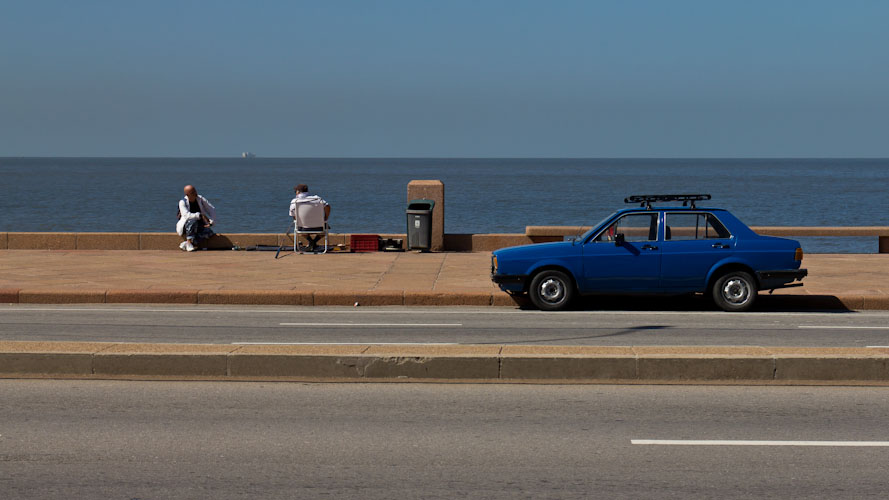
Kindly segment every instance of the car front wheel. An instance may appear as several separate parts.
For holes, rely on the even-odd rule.
[[[750,274],[742,271],[733,271],[723,275],[716,280],[711,291],[713,300],[718,307],[726,311],[735,312],[739,312],[749,310],[752,306],[757,296],[758,288],[755,280]]]
[[[567,308],[573,299],[575,292],[572,280],[565,273],[554,270],[545,270],[536,274],[532,280],[529,289],[529,295],[532,302],[536,307],[542,310],[549,311],[561,310]]]

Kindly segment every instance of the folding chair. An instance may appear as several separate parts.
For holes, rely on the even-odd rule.
[[[294,252],[303,253],[298,241],[299,235],[316,235],[323,234],[324,238],[324,249],[322,253],[327,253],[328,245],[328,237],[329,227],[325,219],[325,206],[319,199],[308,199],[306,200],[297,200],[295,215],[293,224],[294,230]]]

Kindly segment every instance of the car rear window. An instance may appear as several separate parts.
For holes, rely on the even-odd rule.
[[[711,213],[666,213],[665,239],[675,241],[705,239],[720,239],[729,238],[731,235],[724,225]]]

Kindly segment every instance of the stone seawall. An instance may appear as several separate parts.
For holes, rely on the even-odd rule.
[[[173,233],[30,232],[0,232],[0,250],[176,250],[183,238]],[[569,226],[527,226],[525,233],[459,234],[443,234],[441,251],[470,252],[492,251],[504,247],[546,242],[561,241],[567,236],[573,236],[589,228]],[[786,237],[817,236],[826,237],[876,237],[878,253],[889,253],[889,227],[771,227],[750,227],[759,234]],[[208,248],[217,249],[244,248],[257,245],[280,246],[293,245],[293,234],[275,233],[230,233],[215,235],[207,244]],[[329,240],[332,246],[340,245],[348,250],[351,233],[331,233]],[[380,238],[402,239],[406,246],[407,240],[405,233],[379,233]]]
[[[33,232],[1,232],[0,237],[0,250],[177,250],[182,238],[174,233],[157,233]],[[500,248],[537,242],[540,238],[531,238],[523,234],[444,234],[444,251],[490,251]],[[277,246],[294,244],[292,234],[258,233],[230,233],[215,235],[206,246],[213,249],[229,249],[235,247],[245,248],[257,245]],[[341,245],[347,250],[351,234],[341,233],[337,234],[331,233],[329,240],[331,246]],[[406,243],[406,234],[379,233],[380,238],[394,238],[401,239]],[[562,241],[561,236],[542,238],[546,241]]]

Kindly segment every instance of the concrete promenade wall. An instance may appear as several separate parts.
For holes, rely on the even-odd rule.
[[[86,232],[73,233],[55,232],[0,232],[0,250],[176,250],[183,239],[174,233],[108,233]],[[578,234],[585,228],[572,226],[527,226],[526,233],[460,234],[443,234],[443,251],[473,252],[490,251],[505,247],[544,242],[561,241],[566,237]],[[751,227],[759,234],[777,236],[874,237],[878,238],[878,253],[889,253],[889,227]],[[267,245],[276,246],[293,244],[292,234],[260,233],[228,233],[217,235],[209,241],[208,247],[216,249],[227,249],[235,246],[243,248],[256,245]],[[331,245],[341,245],[348,247],[350,234],[342,233],[331,234],[329,240]],[[380,233],[380,237],[402,239],[406,245],[406,234]]]
[[[177,250],[182,238],[174,233],[106,233],[84,232],[79,233],[45,232],[2,232],[0,236],[0,250]],[[443,239],[445,251],[489,251],[505,247],[532,243],[536,241],[522,234],[445,234]],[[293,244],[292,234],[258,233],[228,233],[215,235],[208,243],[208,248],[227,249],[235,246],[243,248],[258,245],[280,246]],[[332,234],[329,235],[329,244],[348,247],[350,234]],[[402,239],[406,244],[406,234],[379,233],[380,238],[393,238]],[[554,241],[563,239],[559,237],[550,239]]]

